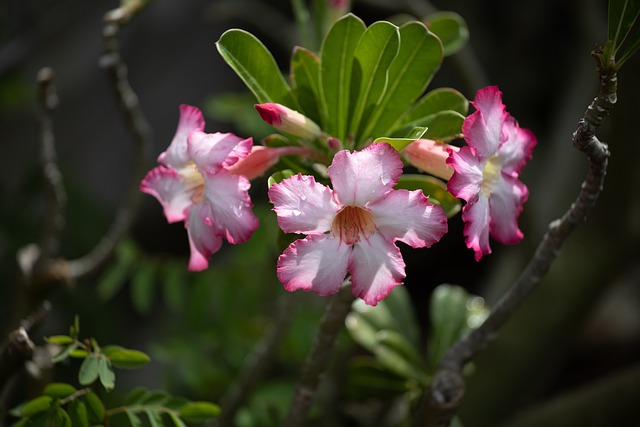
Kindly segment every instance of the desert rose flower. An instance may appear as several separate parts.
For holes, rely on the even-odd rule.
[[[339,290],[346,275],[350,273],[353,293],[370,305],[375,305],[389,294],[393,287],[400,285],[405,276],[405,265],[396,241],[400,241],[414,248],[431,246],[447,232],[446,216],[441,208],[430,203],[421,191],[395,190],[393,188],[402,172],[403,165],[398,152],[386,143],[378,143],[353,153],[346,150],[338,152],[328,170],[333,189],[316,182],[314,177],[298,174],[271,186],[269,196],[276,212],[279,225],[285,233],[301,233],[307,236],[292,243],[277,260],[277,276],[289,292],[300,289],[324,295],[333,294]]]
[[[457,152],[451,151],[447,161],[455,170],[448,184],[448,189],[453,195],[466,201],[462,211],[462,217],[465,222],[466,245],[475,252],[475,259],[480,260],[482,256],[490,253],[489,236],[504,244],[514,244],[522,241],[523,235],[518,226],[518,217],[528,196],[527,187],[518,179],[521,169],[530,158],[532,150],[536,143],[536,137],[528,130],[520,128],[514,118],[507,113],[501,99],[501,93],[495,85],[478,91],[472,104],[478,110],[466,118],[463,124],[463,134],[468,146],[463,147]]]
[[[243,139],[230,133],[204,133],[204,120],[199,108],[181,104],[178,128],[170,146],[158,158],[160,165],[149,172],[141,183],[141,191],[155,196],[163,206],[166,218],[170,223],[184,221],[188,234],[191,253],[188,268],[192,271],[199,271],[208,268],[208,258],[220,249],[223,239],[234,244],[246,241],[258,226],[258,221],[252,211],[252,204],[248,194],[249,182],[246,177],[232,173],[228,169],[250,153],[253,139]]]

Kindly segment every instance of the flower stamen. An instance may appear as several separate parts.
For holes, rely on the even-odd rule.
[[[368,211],[356,206],[346,206],[338,213],[333,222],[331,230],[333,234],[343,242],[350,245],[360,241],[361,238],[367,238],[374,232],[376,227],[372,216]]]
[[[179,172],[182,177],[185,188],[191,193],[192,202],[196,204],[202,202],[204,198],[205,184],[205,179],[194,162],[190,162],[183,168]]]

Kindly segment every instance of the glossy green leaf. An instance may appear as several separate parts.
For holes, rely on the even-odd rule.
[[[294,175],[294,172],[290,170],[286,169],[287,170],[282,170],[275,173],[271,175],[268,179],[268,187],[270,187],[275,183],[280,183],[281,181]]]
[[[380,398],[391,398],[398,395],[403,394],[410,390],[411,386],[410,382],[385,368],[375,358],[359,356],[351,359],[347,379],[347,392],[349,396],[357,399]]]
[[[52,427],[71,427],[71,419],[65,410],[61,407],[57,407],[53,412],[51,419],[52,423]]]
[[[398,54],[400,41],[398,27],[388,22],[380,21],[371,25],[361,37],[356,47],[352,68],[350,104],[349,114],[350,118],[349,129],[349,134],[354,135],[356,143],[362,140],[360,125],[366,126],[366,122],[384,94],[388,81],[389,67]]]
[[[290,88],[281,73],[273,56],[262,43],[253,35],[243,30],[231,29],[222,34],[216,45],[219,52],[228,65],[233,69],[255,96],[259,103],[273,102],[282,104],[296,110],[301,109],[292,97]]]
[[[347,133],[351,79],[354,54],[357,45],[366,28],[364,22],[352,14],[347,14],[333,25],[323,43],[321,50],[320,83],[322,104],[321,111],[323,130],[332,136],[344,141]]]
[[[150,357],[141,351],[124,348],[119,346],[111,345],[103,348],[103,354],[109,358],[113,366],[119,368],[136,368],[142,366],[150,361]]]
[[[72,353],[77,350],[78,344],[74,342],[66,346],[60,351],[52,357],[52,362],[54,363],[58,363],[64,360],[72,354]]]
[[[47,343],[59,345],[63,345],[70,344],[74,342],[74,340],[72,337],[64,335],[56,335],[54,336],[46,337],[45,339]]]
[[[431,115],[420,118],[405,125],[404,130],[418,126],[424,126],[428,128],[424,135],[425,138],[442,141],[453,139],[460,136],[462,132],[462,127],[465,117],[461,114],[455,111],[441,111]]]
[[[295,46],[291,61],[291,80],[293,93],[301,108],[302,113],[318,124],[322,124],[322,120],[319,103],[321,99],[319,81],[320,58],[310,50],[297,46]]]
[[[469,38],[468,28],[463,18],[455,12],[438,12],[428,16],[425,20],[430,30],[441,40],[444,50],[444,55],[448,56],[457,52],[465,46]]]
[[[488,310],[485,306],[482,298],[470,294],[464,289],[458,286],[444,284],[437,287],[433,292],[430,303],[430,313],[432,332],[429,344],[428,355],[429,366],[434,370],[442,357],[453,343],[473,328],[478,327],[488,315]]]
[[[73,427],[89,427],[89,418],[87,409],[86,405],[83,401],[79,400],[72,400],[67,407],[67,411],[72,423]]]
[[[71,385],[66,383],[50,383],[43,389],[42,394],[48,396],[59,399],[63,399],[71,395],[77,391],[77,389]]]
[[[414,346],[400,332],[389,330],[383,330],[377,333],[377,341],[374,347],[373,352],[382,365],[391,371],[405,378],[419,382],[423,386],[427,386],[429,381],[429,377],[425,370],[423,369],[419,354]]]
[[[410,132],[407,137],[403,138],[381,137],[374,140],[373,143],[379,143],[383,142],[390,145],[399,152],[405,148],[410,144],[423,136],[428,129],[425,127],[416,127]]]
[[[130,286],[131,299],[134,308],[141,314],[147,314],[150,312],[155,294],[155,287],[159,264],[152,260],[144,260],[138,264],[138,268],[133,274]]]
[[[104,388],[108,391],[112,390],[115,386],[115,375],[113,371],[109,361],[102,357],[98,359],[98,369],[100,381]]]
[[[390,135],[399,119],[422,94],[442,62],[442,46],[435,36],[428,31],[421,23],[413,22],[400,27],[399,31],[400,39],[400,47],[397,56],[389,68],[388,85],[382,98],[375,108],[369,119],[365,123],[365,127],[362,133],[363,138],[371,137],[375,138],[385,135]]]
[[[219,406],[209,402],[201,402],[191,402],[184,405],[178,411],[181,418],[188,422],[198,423],[202,423],[219,416],[221,412]]]
[[[84,359],[80,367],[78,375],[78,380],[81,385],[89,385],[93,383],[99,376],[100,357],[94,353],[88,355],[88,357]]]
[[[441,206],[448,218],[457,214],[461,208],[461,202],[450,193],[448,192],[446,183],[435,177],[419,174],[401,174],[395,189],[418,190],[422,190],[425,195],[429,197],[429,201],[437,205]]]
[[[44,395],[35,398],[27,402],[22,408],[22,416],[29,417],[33,415],[41,412],[46,411],[51,407],[54,400],[51,396]]]
[[[86,404],[89,420],[92,425],[97,424],[103,424],[105,415],[105,409],[104,405],[97,395],[92,392],[87,392],[83,397],[84,401]]]
[[[609,0],[608,27],[608,38],[613,44],[613,53],[617,52],[624,41],[630,32],[640,13],[640,0]],[[636,34],[636,38],[640,38],[640,34]]]
[[[89,353],[86,350],[82,349],[75,349],[69,353],[69,357],[78,358],[83,358],[87,357]]]
[[[402,119],[402,125],[406,128],[406,124],[440,112],[449,110],[457,112],[462,115],[466,115],[468,111],[468,100],[459,92],[453,89],[447,88],[439,88],[425,94],[415,105]]]
[[[174,427],[187,427],[187,426],[179,417],[179,416],[172,412],[169,413],[169,418],[170,418],[174,425]]]

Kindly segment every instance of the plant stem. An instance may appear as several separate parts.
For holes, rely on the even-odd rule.
[[[322,318],[314,343],[303,365],[299,381],[294,391],[288,415],[283,424],[284,427],[299,427],[305,425],[307,415],[316,394],[317,389],[329,365],[334,348],[337,335],[344,326],[345,319],[351,308],[354,297],[350,286],[343,286],[339,293],[335,295],[329,303]]]

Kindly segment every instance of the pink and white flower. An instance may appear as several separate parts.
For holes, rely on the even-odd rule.
[[[188,270],[199,271],[208,268],[208,258],[221,248],[223,238],[234,245],[246,241],[258,226],[258,221],[252,211],[252,204],[248,194],[249,182],[246,177],[230,172],[229,168],[248,155],[252,147],[252,138],[243,139],[230,133],[204,133],[204,121],[201,111],[195,107],[181,104],[178,128],[170,146],[158,158],[160,165],[149,172],[141,183],[141,191],[155,196],[163,206],[165,215],[169,223],[184,221],[188,234],[191,252]]]
[[[448,189],[455,196],[467,202],[462,211],[462,217],[465,223],[466,246],[475,251],[475,259],[480,260],[482,256],[490,253],[489,236],[504,244],[514,244],[522,241],[523,235],[518,226],[518,217],[528,196],[528,189],[518,178],[522,167],[531,157],[532,150],[536,143],[536,137],[528,130],[520,128],[514,118],[507,112],[501,98],[501,93],[497,87],[491,86],[478,91],[472,105],[478,110],[466,118],[463,124],[463,134],[468,146],[463,147],[457,152],[451,151],[447,161],[455,170],[448,184]]]
[[[432,205],[421,191],[395,190],[393,188],[402,172],[402,162],[397,151],[385,143],[373,144],[359,152],[340,151],[335,156],[328,172],[333,189],[315,181],[314,177],[298,174],[271,186],[269,194],[281,228],[285,233],[301,233],[307,236],[292,243],[277,260],[277,276],[289,292],[300,289],[326,295],[337,292],[346,276],[350,272],[353,294],[373,306],[387,296],[393,287],[400,285],[405,276],[405,265],[396,241],[400,241],[415,248],[428,247],[440,240],[447,230],[447,217],[441,207]]]

